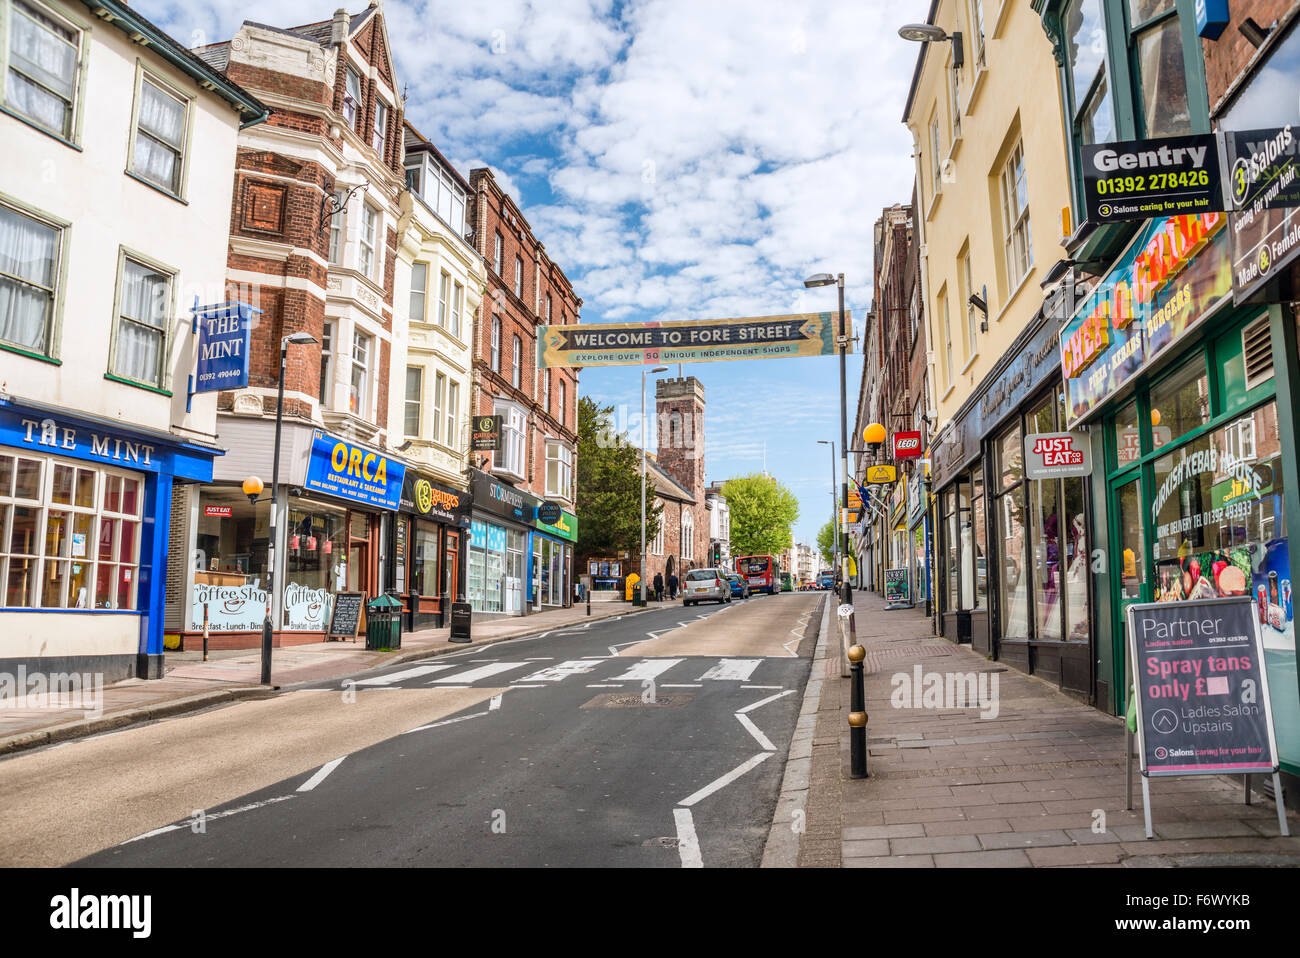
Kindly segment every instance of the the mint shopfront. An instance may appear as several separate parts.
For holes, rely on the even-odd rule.
[[[1300,772],[1300,697],[1298,693],[1287,514],[1297,512],[1296,432],[1292,400],[1297,364],[1294,313],[1277,305],[1235,307],[1223,215],[1208,214],[1148,221],[1062,329],[1061,348],[1068,427],[1088,430],[1093,452],[1094,546],[1093,572],[1099,673],[1113,678],[1108,699],[1097,706],[1122,714],[1130,682],[1125,653],[1125,610],[1130,603],[1241,595],[1257,597],[1279,749],[1287,771]]]

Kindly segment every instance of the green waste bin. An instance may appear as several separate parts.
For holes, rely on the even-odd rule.
[[[403,602],[386,593],[367,603],[367,623],[366,650],[393,649],[401,649],[401,613],[403,609]]]

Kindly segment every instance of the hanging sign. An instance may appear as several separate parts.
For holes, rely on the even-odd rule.
[[[471,447],[473,451],[498,451],[500,447],[502,417],[498,415],[475,416],[472,422]]]
[[[1092,470],[1091,447],[1086,434],[1067,432],[1027,434],[1024,439],[1024,466],[1025,476],[1030,479],[1043,479],[1084,476],[1090,475]]]
[[[1233,210],[1229,217],[1235,299],[1239,302],[1251,296],[1278,273],[1279,268],[1291,262],[1300,252],[1300,140],[1291,126],[1282,128],[1223,132],[1225,155],[1229,170],[1227,191]]]
[[[1193,135],[1086,145],[1082,147],[1085,198],[1089,220],[1100,223],[1147,219],[1155,217],[1220,212],[1224,211],[1217,140],[1214,134]]]
[[[896,467],[889,465],[872,465],[867,467],[866,476],[866,480],[868,484],[886,484],[895,482],[897,477],[896,471]]]
[[[225,303],[199,307],[194,312],[198,335],[198,357],[193,393],[244,388],[248,385],[250,344],[253,307],[240,303]]]
[[[538,367],[545,368],[697,362],[830,355],[838,354],[837,342],[838,314],[827,312],[761,317],[633,323],[545,325],[538,328]],[[852,352],[852,341],[845,343],[845,352]],[[845,311],[846,327],[851,321],[851,315]]]
[[[922,439],[920,431],[900,431],[893,434],[893,459],[898,460],[916,459],[922,457]]]

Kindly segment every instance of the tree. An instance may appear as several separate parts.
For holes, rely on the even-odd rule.
[[[576,506],[579,517],[578,553],[582,556],[617,555],[623,551],[639,556],[641,536],[640,508],[641,484],[640,450],[614,431],[611,420],[612,406],[602,406],[587,397],[581,397],[578,406],[578,452]],[[657,537],[663,506],[653,501],[653,484],[647,481],[646,543]]]
[[[828,566],[834,568],[836,545],[836,533],[833,522],[828,520],[819,531],[817,538],[817,543],[821,555]]]
[[[731,520],[731,553],[736,556],[755,555],[778,555],[792,544],[791,528],[798,518],[799,512],[798,500],[790,490],[771,477],[755,473],[745,476],[728,480],[722,487],[722,495],[727,499]]]

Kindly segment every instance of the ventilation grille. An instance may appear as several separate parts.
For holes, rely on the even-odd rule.
[[[1265,382],[1274,376],[1269,317],[1265,315],[1245,326],[1242,331],[1242,342],[1245,372],[1245,384],[1247,389],[1251,389]]]

